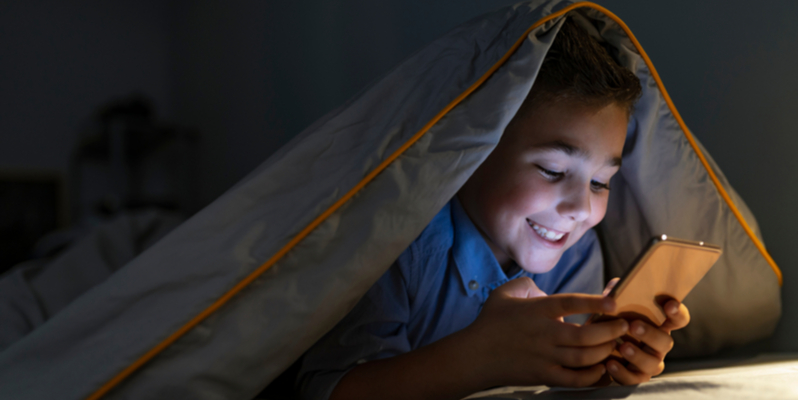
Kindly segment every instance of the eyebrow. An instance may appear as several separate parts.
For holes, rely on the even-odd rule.
[[[533,146],[534,149],[551,150],[560,151],[570,156],[574,156],[576,155],[583,158],[589,158],[589,153],[586,149],[572,145],[561,140],[555,140],[555,141]],[[607,160],[607,165],[615,167],[621,167],[621,157],[614,156]]]

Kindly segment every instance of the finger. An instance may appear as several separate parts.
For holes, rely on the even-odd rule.
[[[560,367],[554,370],[549,379],[552,383],[552,386],[577,387],[584,387],[589,386],[599,381],[606,371],[606,367],[602,364],[597,364],[589,368],[576,370]]]
[[[541,314],[547,317],[554,319],[560,317],[574,314],[595,313],[599,314],[606,313],[613,313],[617,305],[613,299],[607,298],[597,295],[575,294],[558,294],[543,298],[537,302],[536,306]]]
[[[622,364],[615,360],[609,360],[606,364],[609,373],[616,382],[622,385],[633,385],[646,382],[650,380],[650,376],[642,372],[635,372],[625,368]]]
[[[607,284],[602,294],[603,296],[607,296],[616,285],[619,282],[620,278],[618,277],[610,280]]]
[[[629,324],[626,320],[620,319],[616,319],[608,321],[581,326],[566,324],[560,325],[553,331],[555,343],[561,346],[571,346],[576,347],[593,346],[612,341],[622,336],[628,332],[629,328]]]
[[[636,339],[642,342],[651,348],[657,353],[653,354],[662,358],[673,348],[674,342],[673,338],[666,332],[650,324],[640,320],[631,322],[629,334]]]
[[[600,363],[608,357],[618,345],[615,341],[611,341],[594,346],[582,347],[561,347],[557,346],[553,348],[554,356],[555,361],[560,365],[573,368],[578,368],[591,366]]]
[[[663,358],[648,353],[644,351],[630,342],[627,342],[619,346],[619,350],[623,357],[636,367],[640,372],[650,376],[654,376],[663,372],[664,367]]]
[[[660,328],[663,331],[668,333],[674,330],[680,329],[686,326],[690,321],[690,315],[687,307],[682,303],[675,300],[670,300],[665,303],[663,309],[668,318]]]
[[[498,291],[508,297],[517,298],[531,298],[547,296],[547,294],[539,288],[530,277],[521,277],[510,281],[498,287],[495,291]]]

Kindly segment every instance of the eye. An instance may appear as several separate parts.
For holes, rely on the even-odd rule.
[[[610,187],[608,183],[604,183],[593,180],[591,182],[592,189],[596,191],[609,190],[610,190]]]
[[[559,172],[550,170],[538,165],[535,166],[540,170],[540,173],[546,178],[551,181],[556,181],[564,177],[565,173],[563,172]]]

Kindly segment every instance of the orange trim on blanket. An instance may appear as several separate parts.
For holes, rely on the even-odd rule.
[[[779,269],[739,212],[715,175],[688,130],[667,93],[653,65],[628,27],[615,15],[603,7],[591,2],[579,2],[566,7],[541,19],[527,29],[498,62],[493,65],[487,72],[443,109],[404,144],[368,174],[355,186],[314,220],[274,255],[203,311],[157,345],[136,360],[89,396],[86,400],[96,400],[100,398],[154,357],[225,304],[235,295],[264,273],[338,209],[408,149],[445,115],[480,86],[503,65],[524,42],[530,32],[547,22],[577,8],[586,7],[598,10],[616,22],[626,33],[646,63],[669,107],[720,193],[748,234],[777,275],[782,286],[782,275]]]
[[[601,11],[619,25],[624,31],[630,39],[649,69],[671,112],[683,131],[686,138],[690,144],[712,180],[718,191],[757,248],[768,263],[776,275],[780,286],[783,286],[783,280],[782,273],[777,265],[753,231],[749,226],[713,171],[710,165],[698,146],[695,140],[677,110],[666,90],[654,66],[642,47],[626,24],[618,17],[606,9],[596,4],[589,2],[574,3],[574,6],[583,6]]]

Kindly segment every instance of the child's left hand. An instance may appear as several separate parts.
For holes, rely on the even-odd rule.
[[[615,381],[623,385],[633,385],[649,381],[651,377],[661,374],[665,368],[664,359],[667,353],[672,349],[674,342],[670,335],[671,331],[685,327],[690,322],[690,315],[687,307],[679,301],[672,299],[662,305],[667,319],[659,328],[641,320],[630,322],[628,334],[642,343],[638,346],[630,342],[626,342],[618,346],[618,351],[629,363],[627,367],[615,360],[606,360],[606,367],[608,372]],[[609,283],[606,293],[616,283],[616,279]]]

